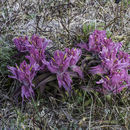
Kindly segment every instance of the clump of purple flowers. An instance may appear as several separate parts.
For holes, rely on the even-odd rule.
[[[39,36],[35,35],[33,35],[30,39],[30,41],[27,36],[23,37],[15,38],[14,41],[15,44],[18,50],[18,51],[23,52],[29,52],[29,56],[28,54],[26,57],[30,62],[30,64],[34,64],[35,63],[39,65],[38,70],[44,69],[45,67],[44,61],[45,59],[45,50],[47,46],[50,41],[51,40],[49,40],[45,38],[40,38]]]
[[[24,96],[25,97],[28,99],[33,96],[34,96],[34,92],[32,87],[34,87],[34,83],[33,85],[32,80],[33,80],[35,75],[36,75],[36,71],[38,67],[38,65],[36,64],[30,65],[32,64],[27,64],[26,61],[23,61],[20,65],[20,66],[19,68],[16,63],[16,66],[17,67],[8,67],[8,68],[13,75],[8,77],[16,79],[22,84],[21,91],[21,95],[24,100]]]
[[[81,56],[81,51],[80,49],[76,49],[72,48],[73,49],[66,48],[66,50],[64,51],[57,50],[54,52],[54,56],[47,64],[47,66],[50,71],[51,72],[56,74],[59,86],[59,87],[63,86],[64,87],[66,91],[70,92],[71,88],[71,86],[72,80],[70,74],[71,76],[71,71],[68,69],[72,69],[73,71],[78,73],[81,78],[83,78],[83,74],[79,66],[76,65],[79,60]]]
[[[79,66],[76,65],[79,60],[81,56],[81,49],[71,48],[73,49],[66,48],[65,51],[56,50],[54,53],[54,57],[51,57],[51,60],[46,60],[46,58],[45,51],[47,46],[50,42],[51,41],[44,38],[40,38],[39,36],[35,35],[33,35],[30,39],[27,37],[22,37],[16,38],[14,39],[14,43],[19,52],[26,52],[29,54],[28,55],[24,57],[29,60],[29,64],[26,63],[26,61],[23,61],[20,65],[20,67],[19,68],[16,64],[16,67],[8,67],[8,68],[13,75],[14,76],[8,76],[10,77],[18,80],[22,85],[21,90],[21,94],[22,98],[26,97],[28,99],[33,96],[34,96],[34,92],[33,89],[34,85],[32,82],[38,71],[42,71],[46,69],[47,69],[52,73],[56,74],[57,80],[58,80],[58,84],[61,89],[62,85],[64,87],[66,91],[70,92],[71,90],[71,88],[72,78],[75,73],[75,72],[82,78],[83,78],[83,74]]]
[[[16,38],[14,39],[14,43],[19,52],[28,52],[29,55],[26,56],[30,63],[28,65],[25,60],[20,65],[20,67],[19,68],[16,63],[16,66],[17,67],[8,67],[8,68],[13,75],[14,76],[8,76],[10,77],[18,80],[22,85],[21,90],[21,94],[22,98],[26,97],[28,99],[34,96],[34,92],[33,90],[34,84],[32,82],[36,74],[39,70],[44,70],[45,68],[45,63],[44,63],[46,58],[45,53],[46,46],[47,46],[50,41],[44,38],[40,38],[39,36],[35,35],[34,35],[29,39],[27,36],[23,37]]]
[[[81,49],[76,48],[72,48],[72,49],[67,48],[66,47],[64,51],[58,50],[56,50],[53,55],[53,57],[47,57],[46,52],[46,48],[47,46],[50,42],[50,40],[43,38],[40,37],[36,35],[34,35],[30,38],[26,37],[28,36],[16,38],[14,39],[14,43],[19,52],[25,52],[28,54],[24,57],[29,60],[29,64],[27,64],[25,60],[20,64],[19,68],[16,63],[16,67],[8,67],[9,71],[14,75],[8,77],[10,77],[16,79],[22,84],[21,87],[21,95],[24,100],[24,97],[28,99],[33,96],[34,96],[34,92],[33,89],[34,85],[32,82],[38,71],[46,72],[44,70],[50,71],[53,74],[55,74],[60,88],[63,87],[69,94],[72,88],[72,77],[77,75],[82,79],[84,78],[83,73],[81,69],[77,64],[81,57],[82,52]],[[99,91],[105,93],[105,94],[111,92],[115,94],[119,93],[120,92],[125,88],[130,88],[130,77],[128,73],[128,71],[130,68],[130,56],[128,53],[121,51],[122,43],[117,43],[113,42],[110,38],[108,40],[106,33],[106,31],[102,31],[96,30],[89,36],[89,42],[87,43],[82,44],[78,44],[79,47],[86,49],[87,52],[91,52],[99,56],[100,60],[101,60],[101,64],[98,65],[93,67],[89,70],[90,73],[95,75],[97,74],[101,76],[100,80],[95,83],[100,84],[102,84],[102,90],[100,86],[98,90]]]
[[[88,51],[98,54],[98,55],[101,60],[101,64],[91,68],[90,72],[93,74],[98,74],[101,76],[101,80],[96,83],[98,84],[102,84],[103,89],[99,88],[100,92],[107,93],[111,92],[115,94],[119,93],[120,92],[125,88],[129,88],[130,86],[130,77],[128,74],[128,70],[130,67],[130,56],[129,54],[122,51],[121,50],[122,44],[113,42],[112,40],[107,38],[106,33],[107,32],[103,31],[96,30],[90,35],[88,44],[86,43],[77,45],[80,46],[80,47],[85,49]]]

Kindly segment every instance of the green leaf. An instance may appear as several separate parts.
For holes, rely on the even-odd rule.
[[[86,34],[87,34],[87,25],[85,24],[83,24],[83,33]]]

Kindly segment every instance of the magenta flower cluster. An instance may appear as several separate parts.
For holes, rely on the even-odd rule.
[[[71,76],[71,71],[69,70],[73,70],[73,72],[77,72],[81,78],[83,78],[83,74],[79,66],[76,65],[79,60],[81,56],[81,51],[80,49],[72,48],[73,49],[66,48],[65,51],[56,50],[54,53],[54,57],[48,62],[46,64],[48,68],[50,71],[51,72],[56,74],[59,86],[59,87],[63,86],[64,87],[66,91],[70,92],[71,88],[72,78],[71,80],[70,74]]]
[[[34,84],[32,83],[32,79],[33,81],[35,74],[36,76],[36,70],[38,69],[38,65],[36,64],[30,65],[32,64],[27,64],[26,61],[23,61],[20,65],[20,66],[19,68],[16,63],[16,66],[17,67],[8,67],[8,68],[13,75],[14,76],[10,76],[8,77],[16,79],[22,84],[21,91],[21,95],[23,99],[25,95],[26,98],[32,97],[30,96],[34,96],[34,92],[32,88],[33,86],[34,88]]]
[[[28,52],[28,56],[24,56],[29,60],[29,64],[26,63],[26,61],[23,61],[20,65],[20,67],[19,68],[16,63],[16,66],[17,67],[8,67],[8,68],[13,75],[14,76],[8,76],[15,79],[16,79],[22,84],[21,89],[21,95],[24,100],[24,97],[28,99],[33,96],[34,96],[34,92],[33,89],[34,85],[32,82],[38,71],[44,70],[47,69],[52,73],[56,74],[56,75],[58,82],[59,87],[61,87],[63,86],[69,93],[71,89],[72,77],[72,73],[76,72],[81,78],[83,78],[83,74],[79,66],[76,65],[79,60],[81,56],[81,49],[71,48],[73,49],[66,48],[65,51],[56,50],[54,53],[54,57],[53,58],[52,56],[50,61],[45,60],[47,59],[45,53],[46,47],[50,42],[51,41],[44,38],[40,38],[39,36],[35,35],[33,35],[30,39],[27,37],[22,37],[16,38],[14,39],[14,43],[19,52]]]
[[[34,85],[32,82],[38,71],[42,71],[47,70],[56,75],[59,87],[64,87],[64,89],[68,92],[70,92],[72,88],[72,77],[76,75],[77,75],[82,79],[84,78],[83,73],[79,66],[77,66],[77,64],[81,57],[82,53],[81,49],[76,48],[72,48],[72,49],[67,48],[63,51],[59,50],[56,50],[53,55],[53,57],[47,57],[45,51],[46,53],[46,48],[47,46],[51,41],[47,39],[39,37],[40,36],[34,35],[30,38],[26,37],[28,36],[16,38],[14,39],[14,43],[19,52],[25,52],[28,54],[24,57],[29,60],[29,64],[24,61],[20,64],[20,68],[16,63],[16,67],[8,67],[8,68],[13,75],[8,77],[10,77],[16,79],[21,83],[21,95],[24,100],[24,97],[28,99],[33,96],[34,96],[34,91],[33,89]],[[96,82],[98,86],[98,84],[102,84],[102,89],[100,86],[98,90],[99,91],[106,94],[107,93],[111,92],[115,94],[119,93],[120,92],[125,88],[130,88],[130,77],[128,73],[128,71],[130,68],[130,55],[127,53],[121,50],[122,44],[123,43],[117,43],[113,42],[110,38],[108,39],[106,35],[106,31],[102,31],[96,30],[89,36],[89,42],[87,43],[82,44],[78,44],[78,46],[85,49],[89,52],[91,52],[99,56],[100,60],[101,60],[101,64],[98,65],[90,68],[89,72],[95,75],[97,75],[97,74],[101,76],[100,80]],[[51,60],[46,60],[49,59]]]
[[[130,55],[127,53],[121,50],[122,44],[123,43],[116,43],[112,41],[113,40],[107,38],[106,33],[106,31],[102,31],[96,30],[89,36],[89,41],[88,43],[80,44],[78,46],[96,54],[98,54],[100,59],[101,59],[101,64],[94,67],[91,67],[90,72],[93,74],[98,74],[102,77],[101,78],[98,82],[95,83],[100,84],[102,84],[102,88],[103,89],[99,88],[100,92],[106,93],[110,93],[111,92],[115,94],[119,93],[120,92],[125,88],[130,88],[130,77],[128,73],[128,71],[130,68]]]

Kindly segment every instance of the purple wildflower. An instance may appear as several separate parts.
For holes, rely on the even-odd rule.
[[[95,30],[89,37],[88,50],[94,52],[100,52],[102,45],[103,41],[106,37],[106,31]]]
[[[61,74],[62,73],[66,72],[69,66],[71,58],[69,57],[67,57],[67,53],[57,50],[56,50],[54,54],[54,56],[50,61],[48,65],[48,69],[53,73]]]
[[[87,50],[87,51],[91,51],[97,53],[99,53],[102,48],[102,45],[105,38],[106,40],[106,31],[95,30],[89,37],[89,42],[88,43],[78,44],[78,46]]]
[[[30,44],[28,38],[29,37],[24,36],[26,37],[23,37],[15,38],[13,41],[15,45],[18,50],[18,51],[23,52],[24,52],[28,51],[28,47]]]
[[[122,91],[125,88],[130,86],[129,81],[128,68],[130,60],[128,58],[128,54],[121,51],[118,52],[118,49],[114,48],[114,46],[112,50],[109,50],[109,48],[106,48],[104,47],[101,52],[101,53],[100,57],[102,61],[101,65],[96,66],[91,68],[90,72],[94,74],[100,74],[102,78],[99,82],[96,83],[101,84],[102,84],[103,88],[103,92],[114,92],[112,93],[116,94]]]
[[[47,38],[42,38],[37,35],[33,35],[30,40],[30,42],[32,46],[33,47],[39,50],[42,50],[40,49],[45,50],[46,47],[51,40],[45,39]]]
[[[127,53],[120,50],[117,56],[117,58],[120,62],[121,65],[125,67],[124,68],[130,69],[130,54]]]
[[[63,51],[56,50],[54,53],[54,57],[50,60],[51,61],[46,63],[47,66],[50,71],[51,72],[56,74],[59,86],[59,87],[63,86],[69,93],[71,89],[71,86],[72,80],[70,76],[71,74],[70,70],[72,69],[72,70],[76,72],[82,77],[83,77],[82,70],[81,72],[80,67],[76,66],[76,64],[78,61],[81,55],[81,50],[79,49],[71,49],[71,50],[67,48],[66,49],[63,53]]]
[[[100,57],[102,61],[102,67],[104,67],[108,69],[109,71],[113,71],[121,69],[127,68],[130,62],[129,57],[128,59],[128,54],[124,52],[123,53],[120,49],[122,45],[121,43],[113,43],[112,42],[113,46],[111,45],[107,47],[103,47],[102,50],[101,52],[100,50]]]
[[[70,91],[71,86],[70,86],[72,81],[69,75],[69,73],[67,73],[68,68],[69,68],[71,57],[67,57],[67,53],[57,50],[56,50],[54,54],[54,58],[51,59],[50,62],[47,63],[47,66],[49,70],[51,73],[55,73],[57,75],[57,79],[58,81],[59,87],[63,86],[65,89],[66,90]]]
[[[36,64],[30,65],[32,64],[27,64],[26,61],[23,61],[20,65],[20,66],[19,68],[16,63],[16,66],[17,67],[8,67],[9,71],[14,75],[8,77],[16,79],[22,84],[21,93],[21,95],[24,100],[24,96],[28,99],[32,96],[34,96],[34,92],[32,88],[33,87],[35,86],[32,84],[32,81],[35,75],[36,75],[36,71],[38,67]]]
[[[30,51],[31,48],[35,48],[40,50],[43,49],[44,51],[47,45],[47,44],[51,41],[45,38],[41,38],[37,35],[33,35],[29,40],[27,36],[23,37],[16,38],[14,39],[14,43],[18,50],[19,51],[23,52]]]
[[[66,48],[65,51],[66,52],[68,57],[71,57],[70,63],[70,67],[73,71],[78,73],[81,78],[83,78],[83,74],[82,71],[79,66],[76,65],[80,58],[82,53],[81,49],[73,48],[72,49]]]
[[[80,58],[82,53],[81,49],[73,48],[72,49],[66,48],[65,51],[70,58],[71,56],[70,66],[75,65],[76,65]]]
[[[43,70],[45,67],[45,63],[43,62],[46,62],[45,58],[46,58],[45,54],[45,50],[47,46],[50,41],[51,40],[48,40],[44,38],[40,38],[39,36],[35,35],[34,34],[31,38],[31,42],[30,42],[32,46],[31,46],[29,51],[30,55],[26,56],[27,59],[29,59],[30,63],[33,64],[35,63],[39,65],[38,71],[39,70]]]
[[[26,56],[26,57],[30,62],[30,64],[35,64],[39,65],[38,70],[42,70],[45,69],[45,63],[42,61],[45,61],[45,50],[44,49],[38,50],[40,49],[31,48],[29,52],[30,52],[30,55]]]
[[[89,43],[85,45],[79,45],[89,51],[91,51],[99,54],[99,58],[101,59],[101,64],[94,67],[91,67],[90,72],[93,74],[98,74],[102,76],[101,80],[96,83],[98,84],[102,84],[103,88],[102,92],[106,93],[108,92],[112,92],[115,94],[120,92],[125,88],[129,88],[130,85],[129,80],[130,78],[128,74],[128,70],[130,67],[130,63],[129,54],[122,51],[119,49],[122,47],[122,43],[114,43],[111,39],[107,39],[105,31],[100,31],[96,30],[89,38]]]
[[[98,84],[102,84],[103,88],[104,89],[100,92],[106,93],[111,92],[115,94],[120,93],[124,88],[128,88],[130,84],[129,82],[130,78],[127,71],[124,69],[120,71],[117,71],[114,73],[107,76],[102,76],[102,79],[96,83]]]

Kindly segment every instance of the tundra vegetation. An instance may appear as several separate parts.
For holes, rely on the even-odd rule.
[[[129,10],[130,2],[127,0],[122,1],[106,0],[24,0],[1,0],[0,3],[0,128],[5,129],[53,129],[57,130],[61,129],[87,129],[91,130],[100,129],[115,129],[128,130],[130,127],[130,99],[129,95],[130,85],[130,78],[129,74],[130,66],[129,42],[130,38],[129,35],[130,31],[129,24]]]

